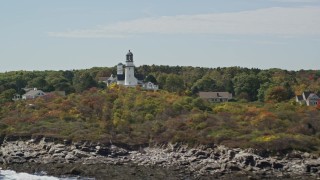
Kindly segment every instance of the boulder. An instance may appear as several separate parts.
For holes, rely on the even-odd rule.
[[[100,147],[99,145],[99,148],[96,148],[96,153],[102,156],[106,156],[110,154],[110,150],[106,147]]]
[[[84,158],[89,157],[89,153],[88,155],[87,153],[76,149],[77,150],[73,150],[73,154],[77,157],[80,158]]]
[[[227,151],[227,159],[231,160],[235,157],[236,153],[235,151],[230,149],[230,150]]]
[[[221,166],[219,164],[215,163],[213,164],[209,164],[201,169],[202,170],[211,171],[219,169],[221,169]]]
[[[69,170],[69,174],[78,176],[79,175],[83,174],[84,173],[86,172],[81,168],[79,167],[74,167]]]
[[[25,158],[17,156],[9,156],[11,157],[7,157],[5,160],[5,162],[10,163],[19,163],[17,164],[25,163],[27,160]]]
[[[24,153],[20,151],[19,151],[15,153],[15,155],[20,157],[24,157]]]
[[[239,171],[242,169],[240,167],[235,164],[231,163],[225,163],[221,165],[221,170],[224,171]]]
[[[61,149],[67,147],[63,144],[57,144],[53,146],[56,147],[54,148]]]
[[[110,150],[112,156],[123,156],[128,154],[128,151],[122,148],[116,147],[118,146],[111,145]]]
[[[24,158],[29,159],[35,158],[39,156],[39,152],[35,152],[37,151],[30,153],[32,152],[27,152],[29,151],[25,152],[24,153]]]
[[[256,167],[257,167],[261,169],[268,169],[272,167],[272,165],[269,161],[265,160],[260,160],[256,162]]]
[[[307,160],[306,162],[305,160],[306,172],[311,173],[315,173],[320,171],[320,161],[318,160]]]
[[[201,156],[206,156],[207,158],[207,153],[203,151],[198,151],[193,154],[198,157]]]
[[[235,155],[234,160],[240,163],[249,166],[247,165],[254,166],[255,166],[256,162],[256,159],[258,159],[258,156],[254,155],[250,153],[239,153]]]
[[[66,160],[70,161],[74,161],[78,159],[76,156],[71,153],[68,153],[65,157]]]
[[[283,168],[288,169],[286,170],[295,174],[300,174],[305,173],[308,169],[305,164],[304,164],[300,162],[296,162],[292,161],[292,162],[289,161],[287,165]]]
[[[65,145],[61,144],[59,144],[51,146],[50,151],[49,149],[49,154],[60,153],[64,151],[65,151]]]
[[[289,159],[303,159],[303,153],[302,153],[298,151],[293,151],[289,153],[285,156]]]
[[[284,165],[280,162],[273,162],[272,164],[272,168],[275,169],[279,170],[284,168]]]
[[[54,158],[64,158],[65,156],[65,154],[61,153],[55,153],[51,156]]]

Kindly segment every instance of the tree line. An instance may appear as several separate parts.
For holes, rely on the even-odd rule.
[[[273,68],[265,70],[254,68],[231,67],[217,68],[192,67],[176,66],[168,66],[144,65],[135,68],[138,75],[142,75],[145,81],[150,81],[159,85],[160,89],[177,93],[181,95],[195,96],[200,91],[226,91],[234,94],[237,100],[248,101],[262,101],[260,102],[270,101],[281,102],[292,98],[296,94],[300,94],[304,91],[320,92],[320,70],[307,70],[291,71]],[[116,67],[95,67],[90,69],[80,70],[52,71],[16,71],[0,73],[0,102],[6,102],[10,101],[15,93],[21,94],[25,93],[23,88],[28,87],[32,88],[36,87],[46,92],[55,91],[64,91],[68,94],[82,92],[93,87],[104,89],[106,84],[98,81],[100,77],[110,77],[111,74],[116,74]]]

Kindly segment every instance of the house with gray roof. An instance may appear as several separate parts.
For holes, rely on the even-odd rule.
[[[46,93],[41,90],[38,90],[37,88],[33,88],[35,89],[32,89],[28,91],[24,94],[22,95],[22,99],[26,100],[27,99],[34,99],[38,97],[41,97],[46,95]]]
[[[199,92],[199,97],[210,102],[217,102],[215,103],[223,102],[227,102],[233,98],[232,95],[232,93],[226,92]]]
[[[302,95],[297,95],[296,98],[296,102],[300,103],[301,104],[306,104],[308,106],[315,106],[319,104],[320,104],[320,95],[315,93],[309,92],[303,92]]]

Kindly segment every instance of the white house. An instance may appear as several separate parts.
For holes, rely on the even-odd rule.
[[[315,93],[307,92],[303,92],[302,95],[297,95],[296,98],[296,102],[300,103],[301,104],[306,104],[308,106],[315,106],[319,104],[320,102],[320,95],[318,95]]]
[[[154,84],[155,83],[150,82],[146,82],[148,83],[145,83],[142,85],[143,89],[150,90],[158,90],[159,88],[159,86]]]

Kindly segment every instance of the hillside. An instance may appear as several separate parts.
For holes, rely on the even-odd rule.
[[[320,114],[319,107],[309,107],[295,104],[294,95],[307,91],[320,92],[320,70],[310,70],[290,71],[278,69],[270,69],[266,70],[235,67],[223,68],[215,68],[155,66],[144,65],[136,68],[137,73],[145,77],[145,81],[151,81],[159,85],[162,90],[157,92],[150,92],[144,91],[139,88],[124,88],[116,86],[107,87],[104,83],[98,81],[100,77],[106,77],[116,73],[116,67],[108,68],[93,68],[85,70],[57,71],[20,71],[0,73],[0,134],[5,135],[15,134],[26,135],[41,135],[78,140],[106,141],[118,142],[136,145],[137,144],[180,142],[192,144],[208,144],[213,143],[224,144],[230,147],[250,147],[275,151],[295,149],[306,151],[319,151]],[[36,87],[46,92],[55,91],[65,91],[67,96],[63,97],[52,94],[43,98],[33,100],[12,102],[12,98],[15,93],[24,94],[24,87]],[[197,94],[200,91],[226,91],[232,93],[235,97],[234,102],[211,104],[200,99]]]
[[[38,98],[34,100],[11,102],[7,102],[0,107],[0,131],[2,135],[41,135],[76,140],[87,140],[105,142],[109,141],[134,145],[140,144],[178,142],[193,144],[209,144],[213,143],[226,145],[230,147],[254,148],[280,152],[295,149],[305,151],[319,152],[320,144],[320,112],[318,108],[298,105],[293,101],[275,103],[247,102],[232,102],[217,104],[211,104],[204,101],[199,98],[182,95],[165,91],[152,92],[144,91],[138,88],[125,88],[117,86],[113,86],[105,89],[92,88],[79,93],[72,93],[65,97],[52,95],[45,98]]]

